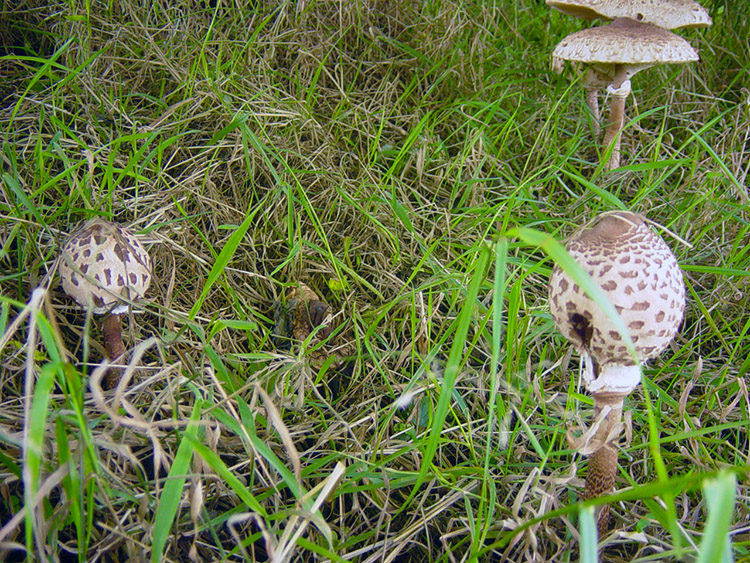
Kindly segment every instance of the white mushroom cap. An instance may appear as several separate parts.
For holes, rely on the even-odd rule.
[[[553,50],[553,70],[560,71],[564,60],[569,60],[596,64],[600,66],[610,64],[624,64],[633,66],[633,72],[659,63],[682,63],[699,60],[698,53],[685,39],[664,29],[652,25],[641,23],[625,18],[618,18],[610,24],[583,30],[567,36]]]
[[[685,289],[681,271],[675,257],[664,241],[650,229],[638,215],[630,212],[614,212],[600,215],[593,225],[579,232],[565,245],[568,252],[605,292],[627,328],[637,355],[637,361],[629,352],[622,335],[598,305],[559,266],[555,266],[549,280],[549,299],[552,316],[559,331],[585,356],[589,356],[593,363],[583,380],[591,392],[630,392],[640,380],[639,363],[655,357],[663,351],[677,332],[685,308]]]
[[[83,308],[91,308],[94,313],[101,314],[110,311],[114,314],[121,314],[127,311],[127,304],[123,302],[136,300],[143,296],[150,285],[151,277],[149,255],[137,238],[128,230],[121,226],[100,218],[94,218],[85,223],[82,228],[72,235],[63,248],[60,268],[63,290]]]
[[[711,26],[712,21],[706,9],[693,0],[547,0],[547,5],[569,15],[586,19],[602,18],[611,20],[619,17],[623,17],[649,24],[655,25],[665,29],[692,28],[699,28]]]

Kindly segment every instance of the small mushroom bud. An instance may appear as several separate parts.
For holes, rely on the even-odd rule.
[[[90,220],[74,233],[63,247],[60,274],[64,291],[82,307],[98,315],[105,315],[102,324],[105,351],[109,360],[116,362],[125,351],[122,339],[120,316],[128,311],[128,303],[139,299],[144,295],[151,282],[150,259],[144,247],[130,231],[119,225],[100,218]],[[119,370],[110,370],[105,377],[104,386],[111,389],[119,378]]]
[[[569,240],[566,249],[606,294],[627,328],[637,356],[632,356],[621,334],[599,306],[559,266],[555,266],[549,280],[549,300],[552,316],[558,329],[587,361],[582,380],[592,394],[597,418],[605,408],[609,412],[594,437],[594,451],[590,457],[584,497],[589,498],[609,493],[615,484],[617,457],[615,429],[620,422],[624,398],[640,383],[642,363],[659,355],[674,337],[682,320],[685,306],[685,289],[681,271],[675,257],[664,241],[647,227],[643,219],[634,213],[617,211],[600,215],[590,226],[580,231]],[[600,536],[608,529],[608,509],[606,505],[601,507],[597,517]]]

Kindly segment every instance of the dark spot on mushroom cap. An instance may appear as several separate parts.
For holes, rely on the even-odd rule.
[[[593,333],[593,328],[589,320],[579,313],[575,313],[569,316],[569,321],[573,331],[579,339],[580,343],[584,348],[588,347],[591,341]]]
[[[114,253],[121,262],[125,262],[129,261],[129,254],[124,247],[119,241],[114,244],[113,251]]]

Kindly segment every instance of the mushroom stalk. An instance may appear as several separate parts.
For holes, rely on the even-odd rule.
[[[600,132],[600,124],[599,122],[600,118],[598,100],[598,88],[588,87],[586,89],[586,103],[590,110],[592,115],[592,128],[595,139],[598,139]]]
[[[626,100],[631,90],[631,85],[629,80],[625,80],[619,87],[614,84],[608,88],[613,97],[611,105],[610,122],[606,128],[603,143],[603,147],[605,151],[612,145],[611,155],[606,167],[608,171],[619,167],[620,161],[620,155],[621,133],[624,122],[624,112]]]
[[[598,139],[600,134],[600,115],[598,99],[598,93],[599,89],[607,86],[611,81],[611,77],[593,67],[588,69],[584,76],[584,88],[586,93],[585,100],[593,118],[592,128],[595,139]]]
[[[618,453],[616,444],[619,436],[613,434],[621,420],[624,399],[628,393],[601,392],[594,394],[594,402],[595,420],[598,420],[605,408],[609,407],[609,411],[599,427],[593,439],[600,447],[590,455],[583,498],[588,499],[607,494],[614,488],[617,469],[617,463]],[[598,507],[596,518],[598,532],[600,538],[607,532],[609,520],[609,505],[604,504]]]
[[[125,352],[122,336],[121,315],[112,313],[106,316],[102,322],[102,330],[104,338],[104,344],[107,358],[112,362],[118,362]],[[109,367],[103,381],[103,385],[105,389],[110,389],[116,386],[119,381],[122,372],[121,368],[113,367]]]

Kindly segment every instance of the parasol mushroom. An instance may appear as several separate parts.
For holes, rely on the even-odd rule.
[[[117,224],[97,217],[88,221],[72,235],[63,247],[60,274],[64,291],[82,307],[98,315],[104,315],[102,327],[106,357],[115,363],[125,351],[121,331],[121,315],[127,312],[130,303],[142,297],[150,285],[151,276],[149,255],[137,238],[127,229]],[[119,376],[119,371],[109,370],[104,383],[109,389],[115,385]]]
[[[585,360],[584,384],[593,396],[596,418],[604,418],[593,439],[584,495],[586,499],[608,493],[614,486],[617,464],[617,441],[624,398],[641,382],[641,364],[659,355],[674,337],[682,320],[685,304],[685,289],[680,267],[666,243],[648,227],[640,216],[630,212],[619,211],[602,214],[588,227],[573,236],[566,246],[569,253],[604,291],[628,329],[637,357],[631,355],[621,334],[602,310],[560,266],[555,266],[549,280],[549,304],[555,324],[564,337],[572,343]],[[597,516],[599,533],[603,536],[608,524],[608,506],[602,505]]]
[[[711,18],[706,9],[693,0],[545,0],[549,6],[569,15],[585,19],[595,19],[600,18],[610,20],[622,17],[657,26],[669,30],[683,28],[702,28],[710,26],[712,22]]]
[[[592,64],[598,73],[597,80],[601,81],[602,75],[610,78],[611,82],[608,88],[613,96],[610,114],[610,123],[606,130],[603,143],[605,149],[614,143],[607,170],[618,167],[620,160],[620,133],[623,125],[625,101],[630,91],[630,79],[636,72],[654,65],[664,63],[683,63],[698,60],[698,54],[686,40],[662,28],[625,18],[617,18],[611,24],[579,31],[564,38],[553,51],[553,70],[560,72],[564,59]],[[591,88],[597,87],[598,83],[592,81]],[[589,83],[587,77],[586,86],[588,91]]]

